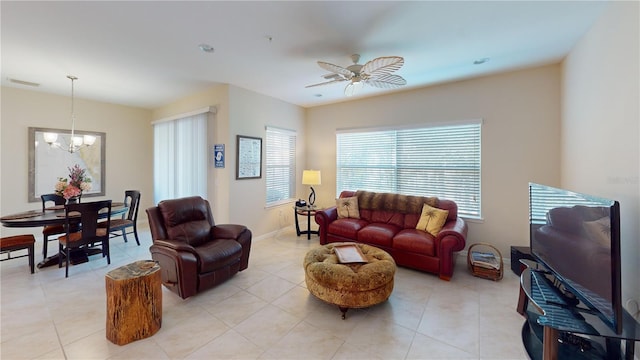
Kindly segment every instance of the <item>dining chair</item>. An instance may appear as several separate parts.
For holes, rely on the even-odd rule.
[[[86,249],[100,243],[103,257],[107,256],[107,263],[110,264],[109,240],[110,221],[112,200],[94,201],[93,202],[70,204],[65,205],[65,235],[59,237],[59,253],[58,266],[62,267],[63,256],[66,263],[65,277],[68,277],[68,271],[69,267],[71,250],[80,249]],[[98,217],[106,217],[106,225],[103,227],[98,227]],[[78,228],[78,222],[81,225],[79,231],[73,231]]]
[[[56,238],[49,239],[49,236],[64,234],[65,230],[63,225],[48,225],[43,227],[43,258],[46,259],[48,250],[48,242],[56,240]],[[54,193],[52,194],[45,194],[41,195],[42,205],[42,210],[44,213],[48,209],[53,209],[54,206],[58,206],[65,205],[66,199],[62,196]]]
[[[124,205],[129,208],[126,214],[122,214],[122,218],[111,219],[110,226],[110,230],[111,238],[122,236],[125,242],[128,242],[127,234],[134,234],[137,245],[140,246],[137,230],[137,221],[139,204],[141,196],[140,192],[136,190],[125,190]],[[103,227],[107,224],[104,222],[99,223],[99,227]],[[127,229],[131,229],[132,230],[127,232]]]

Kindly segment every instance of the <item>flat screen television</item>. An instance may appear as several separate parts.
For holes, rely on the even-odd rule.
[[[560,281],[563,292],[570,292],[586,306],[587,310],[601,318],[612,330],[619,334],[622,332],[622,321],[623,313],[621,293],[620,220],[619,203],[615,201],[538,184],[529,183],[530,222],[530,244],[532,256]]]

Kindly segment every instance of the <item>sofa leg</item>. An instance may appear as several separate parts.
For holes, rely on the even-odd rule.
[[[441,274],[439,276],[440,279],[445,281],[449,281],[451,280],[451,276],[448,276]]]

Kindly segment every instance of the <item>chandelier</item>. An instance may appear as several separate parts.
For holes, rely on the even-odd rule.
[[[45,142],[52,147],[67,151],[70,153],[76,152],[83,147],[87,147],[92,145],[95,143],[96,137],[91,135],[77,136],[75,134],[75,124],[74,101],[74,82],[78,78],[69,74],[67,78],[71,80],[71,134],[68,143],[64,137],[59,138],[62,143],[58,142],[58,133],[46,132],[43,135]]]

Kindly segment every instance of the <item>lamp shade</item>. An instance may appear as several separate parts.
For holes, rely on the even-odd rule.
[[[318,170],[304,170],[303,173],[302,180],[302,184],[305,185],[320,185],[321,183],[321,172]]]

